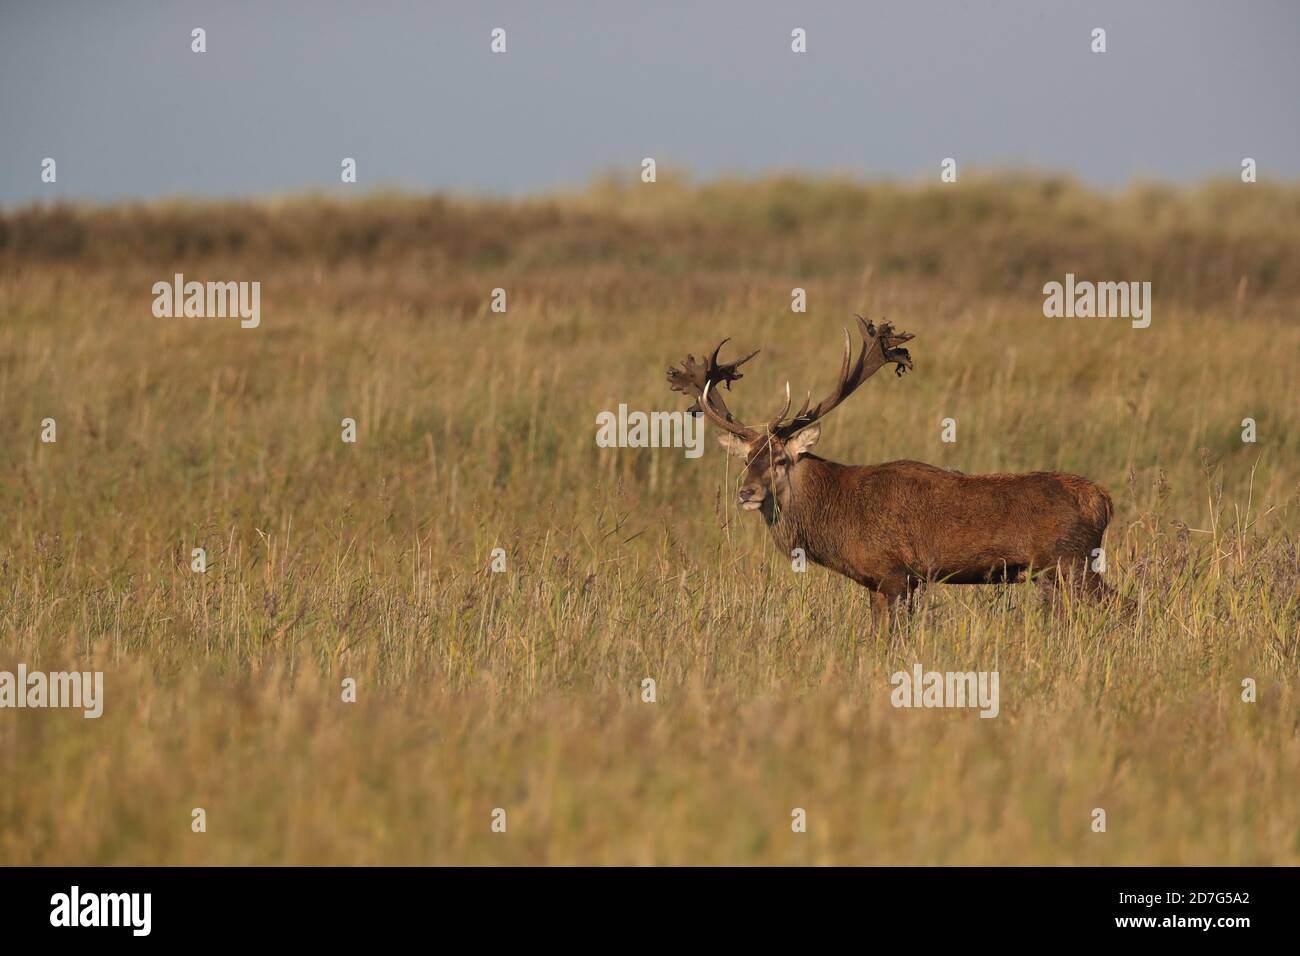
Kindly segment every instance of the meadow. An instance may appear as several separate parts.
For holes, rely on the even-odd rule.
[[[103,670],[105,714],[0,709],[0,864],[1300,864],[1300,556],[1297,552],[1300,186],[1225,182],[1096,192],[1063,178],[1030,174],[971,176],[948,186],[789,177],[698,183],[663,174],[655,185],[603,179],[580,191],[521,200],[391,195],[7,210],[0,227],[0,668]],[[854,311],[912,332],[913,373],[876,376],[825,421],[819,455],[851,464],[912,458],[969,472],[1064,470],[1107,487],[1117,510],[1106,537],[1108,582],[1137,604],[1132,618],[1088,604],[1047,615],[1030,588],[931,587],[910,621],[877,630],[861,588],[816,566],[798,574],[735,500],[736,469],[709,435],[705,452],[596,447],[596,414],[607,409],[683,409],[664,371],[730,335],[737,350],[763,349],[727,400],[741,418],[775,412],[787,379],[798,394],[830,386]],[[891,672],[924,668],[1000,672],[1000,715],[891,707]],[[1042,285],[1065,277],[1153,282],[1152,323],[1043,317]],[[153,316],[151,286],[173,277],[261,282],[261,323]],[[807,313],[791,312],[792,288],[807,289]],[[807,811],[807,833],[791,832],[792,809]],[[957,441],[940,441],[943,419],[956,419]],[[506,312],[490,310],[493,288],[506,289]],[[357,442],[341,441],[342,419],[357,422]],[[206,810],[206,832],[191,831],[192,809]],[[506,833],[491,830],[493,809],[507,811]]]

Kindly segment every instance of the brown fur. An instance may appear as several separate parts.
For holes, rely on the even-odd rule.
[[[827,461],[795,446],[815,443],[816,433],[805,439],[760,438],[747,444],[724,438],[724,444],[737,454],[744,450],[747,466],[740,499],[761,500],[760,510],[778,547],[785,553],[802,547],[808,559],[855,581],[873,591],[873,610],[879,614],[926,582],[974,584],[1024,580],[1032,570],[1052,594],[1057,583],[1065,583],[1096,597],[1109,591],[1090,566],[1113,511],[1109,495],[1092,481],[1073,475],[1044,472],[1020,474],[968,475],[913,461],[898,461],[872,466],[849,466]]]
[[[899,374],[913,366],[906,345],[914,336],[857,316],[862,345],[855,363],[847,329],[840,373],[832,393],[813,406],[810,397],[792,418],[789,385],[784,407],[764,429],[747,425],[731,414],[718,391],[743,377],[738,370],[754,353],[732,363],[718,361],[725,338],[701,364],[689,355],[681,367],[667,371],[671,388],[696,399],[690,411],[699,411],[719,429],[721,445],[747,464],[739,495],[743,507],[761,512],[778,546],[786,554],[800,547],[808,559],[870,588],[877,616],[909,598],[919,585],[929,582],[968,584],[1020,581],[1033,574],[1053,597],[1062,583],[1095,597],[1111,593],[1091,565],[1113,511],[1109,495],[1097,485],[1079,476],[1044,472],[974,476],[913,461],[899,461],[873,466],[845,466],[808,453],[820,438],[820,420],[881,368],[892,363]]]

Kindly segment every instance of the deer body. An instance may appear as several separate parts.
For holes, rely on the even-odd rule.
[[[820,439],[820,420],[885,364],[894,363],[899,374],[913,366],[904,344],[913,337],[884,324],[880,329],[858,316],[863,345],[855,363],[847,330],[838,384],[827,398],[788,417],[791,402],[788,385],[785,406],[766,427],[749,427],[731,414],[717,389],[742,377],[736,369],[755,353],[731,364],[717,361],[724,340],[701,365],[690,355],[680,369],[668,369],[671,387],[696,399],[690,411],[701,413],[720,430],[720,444],[746,464],[738,495],[740,508],[761,513],[778,547],[787,554],[799,547],[809,559],[872,590],[874,611],[881,614],[925,582],[975,584],[1022,580],[1032,571],[1049,589],[1062,582],[1095,597],[1109,593],[1092,564],[1113,510],[1108,493],[1086,478],[1058,473],[968,475],[913,461],[898,461],[872,466],[848,466],[822,459],[808,451]]]
[[[964,475],[915,461],[899,461],[873,466],[847,466],[805,453],[791,467],[786,495],[766,495],[759,508],[779,550],[787,554],[800,547],[811,561],[847,577],[879,594],[876,606],[904,598],[921,583],[978,584],[1021,580],[1030,569],[1077,579],[1094,590],[1102,586],[1090,566],[1112,512],[1110,497],[1098,485],[1078,476],[1042,472],[1013,475]]]

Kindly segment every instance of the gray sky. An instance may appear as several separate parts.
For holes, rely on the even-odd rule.
[[[600,171],[621,170],[634,177],[645,155],[699,177],[795,170],[846,172],[860,176],[936,176],[941,158],[955,156],[960,170],[1001,165],[1071,172],[1096,185],[1120,185],[1134,177],[1185,180],[1238,173],[1243,155],[1257,159],[1260,179],[1300,177],[1300,3],[1290,0],[1071,3],[1052,0],[871,0],[806,3],[653,0],[470,2],[227,0],[216,2],[0,0],[0,205],[55,198],[105,200],[194,194],[241,197],[313,188],[343,191],[338,166],[344,155],[358,159],[360,185],[518,194],[581,184]],[[190,52],[190,29],[206,28],[208,53]],[[490,30],[507,30],[507,54],[489,52]],[[807,29],[808,53],[790,52],[792,28]],[[1090,31],[1106,28],[1108,53],[1091,53]],[[56,158],[58,183],[40,182],[40,162]]]

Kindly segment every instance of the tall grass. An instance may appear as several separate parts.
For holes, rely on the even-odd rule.
[[[313,198],[270,204],[26,209],[0,217],[0,667],[105,670],[105,716],[0,710],[0,863],[1300,863],[1298,649],[1296,307],[1300,300],[1300,188],[1219,185],[1096,195],[1064,180],[1002,177],[942,189],[806,180],[617,186],[515,204],[385,196],[349,203]],[[1139,606],[1131,622],[1085,605],[1051,618],[1023,588],[930,588],[917,615],[891,634],[874,630],[862,590],[816,567],[799,575],[734,503],[735,470],[711,441],[705,454],[595,447],[597,411],[681,407],[663,379],[666,366],[732,335],[736,348],[764,348],[729,401],[742,416],[774,411],[782,385],[824,390],[837,368],[841,324],[856,310],[916,333],[914,374],[876,378],[828,419],[819,453],[853,463],[910,457],[973,472],[1060,468],[1106,485],[1118,510],[1107,536],[1108,579]],[[1041,285],[1070,271],[1090,279],[1153,281],[1153,324],[1043,318]],[[927,669],[1000,671],[1001,715],[891,708],[889,675],[919,660]],[[177,272],[191,279],[262,281],[262,322],[153,318],[151,285]],[[808,289],[809,314],[789,312],[793,286]],[[508,289],[507,314],[488,311],[493,287]],[[792,808],[808,810],[808,833],[790,832]],[[958,419],[958,442],[939,441],[944,417]],[[356,445],[339,440],[344,416],[358,421]],[[358,680],[358,703],[339,700],[344,677]],[[489,831],[494,807],[508,811],[508,833]],[[57,420],[57,443],[39,442],[42,419]],[[192,808],[208,811],[208,832],[191,833]],[[1240,441],[1244,417],[1258,422],[1259,442]],[[207,550],[207,573],[189,570],[194,547]],[[1241,701],[1243,678],[1258,682],[1258,703]],[[643,678],[656,680],[657,703],[641,702]],[[1107,833],[1091,831],[1095,807],[1107,809]],[[508,570],[489,570],[499,546]]]

